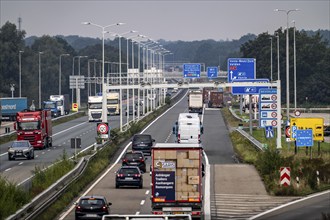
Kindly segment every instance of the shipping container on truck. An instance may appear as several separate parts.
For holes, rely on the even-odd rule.
[[[224,104],[223,92],[219,91],[210,91],[209,94],[209,98],[208,107],[211,108],[221,108],[225,105]]]
[[[16,113],[23,110],[27,108],[27,99],[26,97],[16,98],[12,98],[9,97],[5,98],[0,98],[0,102],[1,110],[0,108],[1,114],[1,121],[15,121],[16,117]]]
[[[194,218],[201,218],[203,215],[203,190],[202,186],[203,168],[203,148],[201,144],[160,143],[156,143],[152,148],[152,163],[151,167],[152,183],[152,189],[151,202],[152,214],[189,214]]]
[[[17,133],[17,140],[28,140],[35,149],[44,149],[52,146],[52,127],[51,110],[41,110],[37,109],[33,110],[26,109],[17,113],[16,118],[16,123],[13,125]]]
[[[203,90],[203,103],[208,103],[209,99],[209,93],[212,89],[213,91],[213,87],[204,87]]]
[[[197,113],[202,114],[203,110],[203,96],[202,91],[198,90],[196,91],[190,91],[188,95],[188,105],[189,113]]]

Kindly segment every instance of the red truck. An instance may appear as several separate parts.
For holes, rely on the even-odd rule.
[[[152,148],[152,163],[151,167],[152,183],[152,194],[151,198],[152,214],[158,215],[189,214],[194,218],[203,218],[203,190],[202,186],[203,168],[203,148],[201,144],[164,143],[156,143]]]
[[[223,92],[219,91],[211,91],[209,92],[209,96],[208,107],[211,108],[221,108],[225,105],[224,104]]]
[[[32,111],[32,110],[25,109],[23,111],[16,113],[16,122],[14,125],[14,127],[17,132],[17,140],[28,140],[35,149],[43,149],[52,146],[52,131],[51,110],[36,110]]]

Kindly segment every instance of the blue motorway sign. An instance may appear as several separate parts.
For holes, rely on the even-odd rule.
[[[214,78],[218,77],[218,67],[207,67],[207,74],[208,78]]]
[[[166,201],[174,201],[175,199],[175,172],[173,171],[155,171],[154,174],[155,181],[154,186],[154,194],[155,198],[158,198],[165,202]]]
[[[313,130],[311,129],[308,129],[304,130],[296,130],[296,146],[299,147],[309,146],[313,146]]]
[[[274,126],[274,128],[277,124],[277,117],[278,119],[277,110],[277,90],[273,88],[268,88],[266,89],[260,89],[259,92],[259,127]]]
[[[273,126],[265,126],[266,138],[273,138],[274,136]]]
[[[248,79],[255,79],[256,77],[256,73],[255,75],[256,70],[256,66],[255,59],[253,58],[229,58],[228,61],[228,69],[227,67],[228,73],[228,82],[233,82],[233,80]]]
[[[239,87],[233,86],[232,89],[232,94],[234,95],[238,95],[255,94],[259,94],[259,90],[262,89],[269,88],[265,86],[250,86],[244,87],[246,86]],[[231,82],[269,82],[269,79],[238,79],[240,80],[235,79]]]
[[[187,64],[183,64],[183,72],[184,78],[200,78],[201,70],[201,64],[191,63]]]

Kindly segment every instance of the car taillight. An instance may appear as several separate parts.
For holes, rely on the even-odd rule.
[[[136,177],[140,177],[142,175],[138,174],[133,175]]]
[[[123,177],[125,175],[123,174],[117,174],[117,177]]]
[[[201,214],[201,212],[199,211],[194,211],[193,210],[192,215],[196,215],[200,216]]]
[[[161,215],[164,213],[161,211],[153,211],[152,214]]]
[[[144,159],[140,159],[140,162],[144,162]]]
[[[105,207],[104,205],[102,208],[103,211],[106,211],[107,209],[106,205]]]
[[[76,206],[76,211],[80,211],[81,209],[81,207],[80,206]]]
[[[121,161],[126,162],[127,162],[127,159],[124,159]]]

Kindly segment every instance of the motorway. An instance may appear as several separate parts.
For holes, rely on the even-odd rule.
[[[209,109],[205,109],[201,117],[204,125],[204,133],[202,136],[202,141],[209,164],[209,180],[204,179],[203,183],[205,192],[205,200],[204,210],[207,214],[204,219],[246,219],[278,206],[297,199],[288,197],[274,197],[268,196],[266,191],[260,178],[254,167],[246,164],[237,164],[234,151],[229,136],[229,132],[227,127],[219,110]],[[82,150],[95,142],[96,130],[96,123],[87,123],[87,117],[83,117],[54,127],[54,146],[49,149],[35,152],[38,157],[34,160],[30,160],[8,161],[6,152],[8,144],[0,145],[0,168],[1,174],[18,183],[31,176],[31,173],[36,165],[45,167],[51,164],[62,155],[64,148],[69,156],[73,156],[74,150],[70,148],[70,138],[79,136],[82,140]],[[144,174],[144,189],[130,188],[115,189],[115,172],[120,166],[120,159],[123,152],[130,147],[130,143],[125,143],[113,158],[107,170],[100,179],[94,181],[91,187],[81,194],[98,194],[105,195],[109,201],[113,203],[111,207],[111,212],[121,214],[127,213],[132,214],[150,214],[151,209],[150,196],[150,176],[148,172],[151,158],[147,158],[147,173]],[[187,112],[187,100],[185,96],[180,102],[144,130],[143,133],[149,133],[158,142],[174,142],[174,138],[172,134],[172,127],[179,114],[183,112]],[[60,219],[74,219],[73,206],[69,206],[66,212],[62,213]],[[119,127],[119,116],[111,116],[109,122],[111,127]],[[301,203],[305,206],[319,206],[320,200],[315,200],[314,203]],[[287,211],[293,216],[295,216],[296,211]],[[320,202],[323,204],[330,200],[325,199]]]

